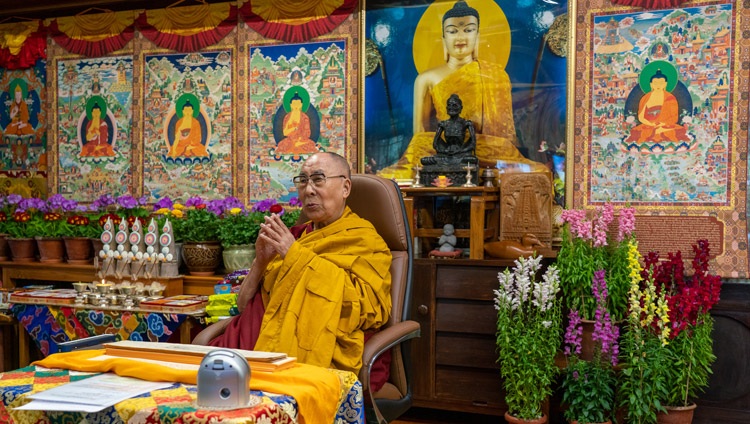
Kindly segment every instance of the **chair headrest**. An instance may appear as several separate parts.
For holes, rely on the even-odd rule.
[[[408,224],[405,219],[402,195],[394,181],[369,174],[354,174],[351,179],[352,183],[351,193],[347,200],[347,204],[356,214],[372,223],[392,251],[406,251],[408,246],[406,228]]]

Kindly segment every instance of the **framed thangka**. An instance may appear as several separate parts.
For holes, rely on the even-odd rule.
[[[123,194],[132,192],[131,141],[133,82],[133,57],[128,55],[97,58],[73,59],[56,59],[54,68],[57,82],[54,102],[56,112],[53,132],[56,136],[57,148],[57,192],[79,201],[93,201],[103,193]]]
[[[635,206],[638,212],[636,232],[641,252],[656,251],[663,253],[680,250],[685,258],[692,258],[692,245],[699,239],[708,239],[712,255],[716,256],[720,274],[726,277],[746,277],[748,273],[746,211],[748,98],[742,96],[748,91],[748,58],[737,54],[748,45],[739,24],[748,12],[734,1],[686,2],[679,8],[647,11],[613,6],[606,0],[598,0],[579,10],[576,31],[575,91],[574,151],[579,159],[573,165],[575,185],[572,195],[574,206],[586,208],[611,202]]]
[[[271,197],[285,203],[297,195],[291,180],[296,174],[302,161],[314,153],[322,151],[334,152],[346,157],[346,141],[351,138],[347,95],[352,94],[347,92],[348,46],[346,40],[333,40],[300,44],[257,46],[250,47],[248,89],[249,104],[248,127],[250,144],[249,197],[251,202]]]
[[[217,51],[208,51],[183,54],[145,54],[144,59],[143,111],[144,193],[152,202],[166,196],[185,200],[193,196],[220,198],[232,195],[232,148],[234,137],[233,123],[234,119],[232,62],[234,54],[230,48]]]
[[[22,70],[14,70],[0,69],[0,130],[3,134],[0,138],[0,194],[16,193],[29,197],[42,195],[47,192],[45,179],[48,168],[46,151],[47,139],[47,117],[44,105],[46,89],[46,61],[38,60],[34,67]]]

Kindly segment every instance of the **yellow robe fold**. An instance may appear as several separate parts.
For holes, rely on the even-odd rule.
[[[350,371],[357,374],[362,364],[364,330],[381,327],[390,317],[391,301],[390,250],[369,221],[360,218],[347,207],[342,217],[330,225],[304,235],[293,244],[284,259],[278,258],[268,265],[261,291],[266,309],[255,350],[284,352],[304,363]]]
[[[513,117],[510,79],[504,69],[494,64],[483,61],[475,61],[457,70],[433,87],[430,93],[438,121],[450,119],[446,109],[448,98],[453,94],[459,94],[464,108],[459,116],[473,122],[476,132],[476,154],[482,166],[495,167],[498,160],[514,163],[528,164],[532,170],[541,170],[545,166],[526,158],[520,153],[515,144],[516,136]],[[397,163],[379,171],[378,175],[388,178],[412,178],[414,174],[413,168],[423,157],[436,155],[433,145],[435,131],[415,133],[405,152]]]

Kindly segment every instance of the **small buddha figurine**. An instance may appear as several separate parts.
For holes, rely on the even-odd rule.
[[[447,101],[447,110],[449,118],[438,123],[433,142],[433,147],[438,154],[421,158],[421,163],[425,166],[443,165],[460,170],[468,164],[474,165],[475,170],[478,164],[478,159],[474,154],[476,146],[476,134],[472,121],[460,117],[463,107],[462,101],[457,94],[452,94]]]
[[[453,252],[455,248],[457,242],[457,238],[454,234],[455,230],[453,224],[445,224],[443,228],[443,235],[441,235],[438,241],[439,247],[439,252]]]

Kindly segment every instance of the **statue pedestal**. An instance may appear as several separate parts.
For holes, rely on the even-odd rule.
[[[420,170],[421,182],[426,186],[434,186],[433,181],[439,176],[445,176],[450,179],[452,187],[459,187],[466,183],[466,170],[456,166],[448,165],[423,165],[421,172]],[[472,181],[476,183],[478,175],[476,169],[471,171]]]

